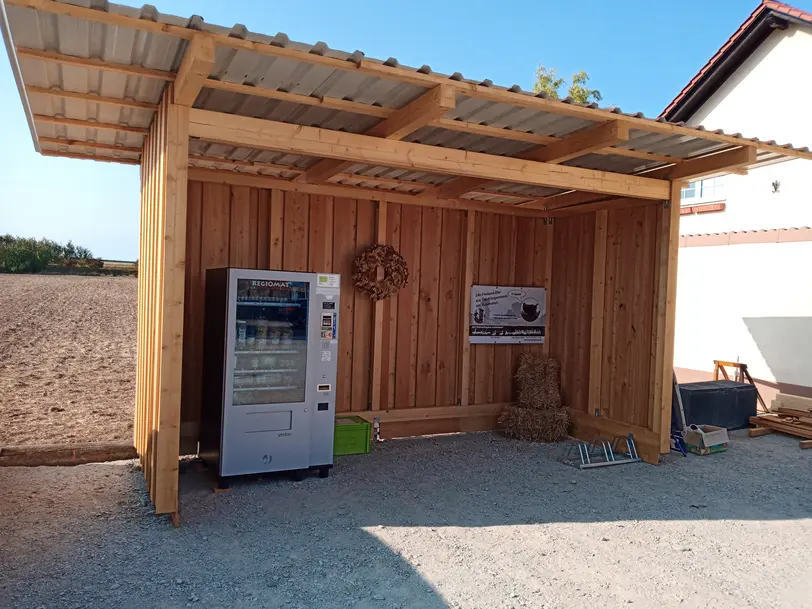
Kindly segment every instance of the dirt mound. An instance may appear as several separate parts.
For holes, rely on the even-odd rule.
[[[130,277],[97,277],[18,275],[0,275],[0,445],[44,444],[125,440],[131,439],[135,388],[137,305],[137,279]]]

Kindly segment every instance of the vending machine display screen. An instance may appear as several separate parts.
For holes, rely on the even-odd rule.
[[[234,359],[233,390],[233,406],[259,404],[304,402],[307,363],[309,287],[308,282],[247,279],[237,279],[236,324],[233,349]]]

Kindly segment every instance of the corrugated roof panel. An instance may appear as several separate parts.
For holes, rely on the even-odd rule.
[[[355,71],[355,62],[362,58],[367,65],[384,61],[329,48],[324,43],[308,44],[291,41],[283,32],[272,36],[252,33],[239,24],[229,28],[204,23],[200,17],[184,18],[160,13],[153,7],[132,8],[93,0],[70,0],[70,4],[187,28],[191,28],[347,61],[348,70],[222,46],[218,46],[211,78],[307,96],[341,99],[395,109],[424,94],[427,88]],[[10,26],[16,46],[168,71],[177,71],[188,43],[180,38],[13,6],[7,8]],[[166,81],[20,57],[21,75],[27,85],[157,103],[166,85]],[[382,119],[315,106],[205,88],[194,105],[203,109],[363,134]],[[457,94],[457,106],[443,118],[544,136],[563,137],[607,119],[605,115],[594,120]],[[149,126],[153,115],[151,111],[49,96],[32,94],[29,101],[34,113],[142,127]],[[409,135],[404,141],[512,157],[539,144],[427,126]],[[629,140],[618,147],[684,159],[731,147],[730,143],[706,139],[710,134],[697,129],[695,135],[652,133],[632,128]],[[301,155],[192,141],[190,148],[197,154],[229,157],[235,160],[287,164],[301,168],[312,166],[318,159]],[[40,123],[36,124],[38,135],[140,147],[143,136],[82,127]],[[574,166],[628,174],[657,166],[657,162],[614,154],[590,154],[565,163]],[[395,179],[440,183],[454,178],[423,172],[355,164],[350,170]],[[545,196],[562,190],[507,183],[499,187],[516,195]],[[777,152],[759,154],[759,166],[782,158]],[[626,114],[617,108],[612,110],[617,118],[643,116]],[[515,87],[510,90],[518,95],[532,95]],[[435,77],[462,80],[460,75]],[[387,65],[397,65],[397,61],[389,58]],[[432,73],[425,66],[418,71]],[[742,138],[742,144],[754,143]]]

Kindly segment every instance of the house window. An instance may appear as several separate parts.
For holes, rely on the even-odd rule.
[[[686,187],[682,189],[682,201],[683,205],[694,205],[707,202],[718,201],[722,201],[725,199],[724,188],[724,177],[716,177],[692,182]]]

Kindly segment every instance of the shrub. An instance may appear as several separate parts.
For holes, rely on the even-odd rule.
[[[64,246],[52,240],[16,237],[11,235],[0,236],[0,272],[13,273],[39,273],[51,265],[66,266],[75,266],[67,261],[77,259],[84,261],[92,259],[92,253],[86,248],[76,246],[70,241]]]

